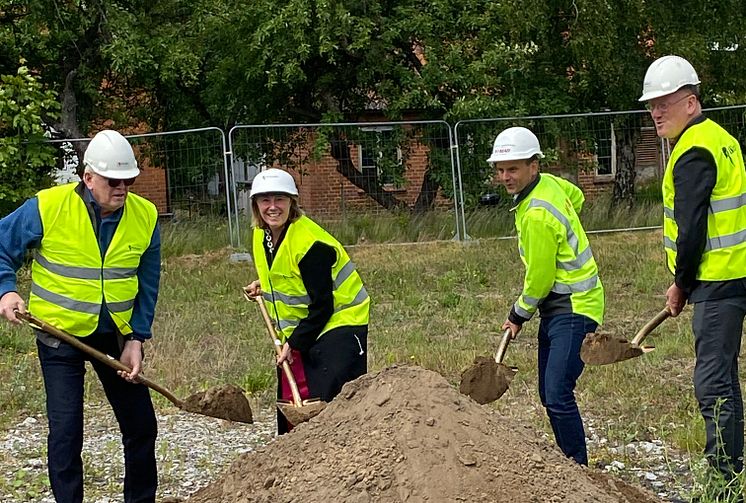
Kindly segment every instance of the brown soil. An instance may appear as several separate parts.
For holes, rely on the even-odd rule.
[[[204,391],[193,394],[183,400],[183,409],[187,411],[208,416],[240,422],[247,423],[253,423],[253,415],[249,404],[242,389],[236,386],[229,384],[224,384]]]
[[[505,365],[496,363],[493,357],[477,356],[474,361],[474,364],[462,372],[459,391],[468,396],[480,404],[485,404],[496,400],[502,396],[507,390],[514,377],[516,370]]]
[[[604,365],[624,361],[639,356],[643,353],[643,349],[633,345],[624,338],[603,333],[590,333],[586,335],[581,347],[581,358],[586,364],[593,365]]]
[[[317,400],[309,401],[307,400],[299,406],[298,406],[291,402],[281,401],[276,402],[278,407],[287,420],[289,424],[295,426],[307,421],[319,414],[326,407],[326,402]]]
[[[194,503],[279,502],[325,503],[330,502],[534,502],[643,503],[659,501],[653,494],[575,464],[534,430],[475,402],[459,393],[439,374],[417,367],[392,367],[374,374],[369,374],[347,384],[338,398],[331,402],[319,415],[257,451],[242,455],[219,480],[201,490],[189,500]]]

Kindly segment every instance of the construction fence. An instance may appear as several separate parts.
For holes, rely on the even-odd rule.
[[[261,125],[237,125],[226,133],[217,127],[129,136],[143,172],[131,190],[154,201],[170,230],[189,229],[193,236],[212,236],[214,246],[248,247],[251,215],[250,188],[254,175],[272,166],[290,171],[299,187],[301,208],[346,244],[373,242],[406,242],[505,236],[513,232],[509,197],[497,185],[492,167],[487,163],[496,134],[510,126],[526,126],[537,134],[543,149],[542,170],[568,178],[581,187],[591,205],[603,206],[602,219],[589,225],[596,228],[659,225],[660,210],[644,212],[626,205],[609,219],[608,205],[613,192],[632,186],[641,202],[657,203],[661,178],[672,146],[658,137],[648,112],[632,111],[466,120],[451,125],[443,121],[382,122]],[[721,124],[746,147],[746,105],[706,109],[706,116]],[[89,139],[52,141],[60,149],[57,182],[75,180],[74,171]]]

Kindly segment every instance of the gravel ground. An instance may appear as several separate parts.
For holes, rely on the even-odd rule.
[[[178,411],[159,415],[159,436],[157,451],[160,478],[159,499],[163,503],[180,501],[218,477],[238,455],[265,444],[273,438],[275,429],[274,410],[266,409],[254,410],[255,423],[250,426]],[[599,437],[593,419],[586,419],[589,450],[598,468],[650,488],[665,501],[676,501],[691,488],[690,461],[685,456],[669,449],[659,440],[637,441],[622,445],[610,445],[606,439]],[[49,487],[46,471],[46,418],[28,417],[0,437],[0,501],[7,503],[29,502],[54,503]],[[86,476],[86,502],[113,503],[121,500],[123,465],[120,437],[113,415],[107,405],[86,407],[86,430],[83,454]]]
[[[159,433],[156,452],[159,470],[159,501],[178,501],[192,494],[212,480],[238,456],[270,441],[276,429],[274,410],[254,410],[254,424],[241,424],[179,411],[158,415]],[[4,503],[34,502],[54,503],[46,473],[46,445],[47,425],[45,417],[28,417],[0,437],[0,500]],[[121,440],[115,418],[106,404],[99,406],[86,406],[83,457],[86,480],[86,501],[101,503],[121,502],[123,469]]]
[[[585,425],[589,454],[596,459],[595,468],[641,485],[653,491],[664,501],[678,501],[687,500],[686,496],[691,492],[693,483],[691,474],[692,462],[687,454],[669,448],[660,440],[633,441],[623,445],[613,445],[598,435],[596,425],[600,422],[585,418]]]

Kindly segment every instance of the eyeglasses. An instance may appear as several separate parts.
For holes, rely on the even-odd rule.
[[[661,113],[666,113],[670,107],[680,102],[689,97],[695,95],[690,93],[672,102],[668,102],[653,104],[649,102],[645,104],[645,108],[650,112],[654,112],[657,108]]]
[[[115,179],[103,177],[107,182],[110,188],[117,188],[123,182],[126,188],[134,184],[136,178],[122,179]]]

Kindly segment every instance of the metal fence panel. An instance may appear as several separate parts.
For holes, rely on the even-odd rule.
[[[308,215],[319,221],[344,243],[379,242],[403,242],[436,239],[449,239],[460,232],[454,204],[455,174],[451,148],[452,140],[450,125],[441,121],[417,121],[413,122],[383,122],[315,124],[255,125],[235,126],[229,133],[232,171],[235,198],[236,221],[240,222],[239,234],[242,243],[248,243],[251,211],[249,192],[253,177],[261,170],[273,167],[287,170],[295,177],[300,193],[300,205]]]
[[[179,244],[179,251],[198,251],[204,247],[232,245],[234,237],[232,216],[234,212],[229,190],[225,134],[218,128],[202,128],[190,130],[125,136],[133,147],[141,172],[131,191],[152,201],[156,206],[162,218],[165,231],[178,238],[179,233],[198,239],[204,246],[196,242]],[[59,147],[61,163],[55,174],[58,183],[80,180],[76,173],[79,163],[78,156],[84,152],[91,138],[78,139],[53,140],[49,142]]]
[[[618,112],[503,118],[461,121],[455,125],[456,159],[461,196],[460,201],[464,229],[469,237],[485,237],[504,236],[513,232],[512,215],[507,211],[512,200],[498,184],[492,167],[486,161],[490,155],[493,143],[499,132],[514,125],[530,128],[538,137],[545,157],[541,162],[541,170],[565,177],[580,186],[589,200],[613,191],[615,180],[621,174],[632,178],[631,182],[638,188],[647,184],[657,185],[663,171],[662,146],[648,113],[643,111]],[[615,215],[615,222],[607,222],[618,227],[650,224],[652,217],[631,214],[628,222],[620,221],[619,215]]]

